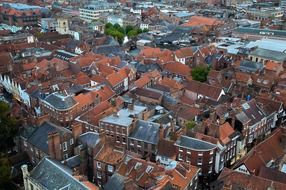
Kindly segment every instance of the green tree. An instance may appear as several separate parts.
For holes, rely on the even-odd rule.
[[[134,37],[138,35],[137,30],[132,30],[128,32],[127,35],[129,38]]]
[[[10,113],[10,108],[8,104],[2,101],[0,101],[0,153],[2,153],[6,154],[6,152],[12,148],[13,148],[14,144],[13,139],[17,133],[17,121],[14,117],[10,116],[9,111]]]
[[[9,160],[5,157],[1,157],[3,158],[0,158],[0,186],[2,187],[10,181],[10,177],[11,171]]]
[[[187,121],[186,126],[187,130],[192,130],[196,125],[195,121],[191,120],[189,121]]]
[[[112,23],[106,23],[105,28],[106,29],[112,28],[113,27]]]
[[[145,33],[149,31],[146,27],[144,30],[143,28],[143,33]]]
[[[129,32],[130,31],[134,30],[134,27],[130,25],[127,25],[125,28],[126,33],[128,34]]]
[[[194,80],[202,82],[204,82],[208,79],[207,78],[209,72],[209,68],[206,66],[198,66],[194,68],[193,68],[191,72],[191,75],[193,79]]]

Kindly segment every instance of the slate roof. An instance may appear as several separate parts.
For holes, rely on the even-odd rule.
[[[66,96],[61,94],[57,92],[55,93],[53,93],[47,96],[44,100],[45,101],[52,106],[57,109],[62,110],[68,109],[76,105],[78,103],[70,96]]]
[[[128,179],[128,178],[117,173],[114,173],[108,181],[104,186],[104,190],[115,190],[113,189],[120,190],[124,190],[125,188],[124,183],[125,183],[124,181]]]
[[[261,63],[254,62],[246,60],[242,60],[244,61],[241,61],[239,68],[242,71],[250,72],[254,72],[261,71],[263,68],[263,64]]]
[[[249,55],[265,58],[264,59],[279,61],[282,62],[286,60],[286,53],[275,51],[270,50],[266,49],[258,48],[254,50],[249,53]]]
[[[128,138],[134,139],[145,142],[153,144],[158,144],[159,138],[159,129],[160,125],[156,123],[146,121],[142,120],[138,120],[136,123],[136,127],[135,128],[129,136]]]
[[[205,151],[210,150],[216,148],[216,146],[217,145],[206,142],[190,137],[182,135],[176,142],[175,145],[183,147],[194,150],[198,150]]]
[[[48,154],[48,134],[52,132],[59,132],[61,136],[62,135],[68,133],[72,134],[72,132],[67,129],[66,128],[57,126],[49,122],[44,122],[43,124],[38,127],[30,137],[29,136],[28,142],[36,147],[42,151]]]
[[[261,121],[265,116],[265,115],[261,109],[257,106],[255,99],[251,100],[243,104],[242,105],[243,111],[247,116],[251,120],[249,124],[252,125],[253,125]]]
[[[49,190],[54,189],[60,189],[66,186],[67,188],[65,189],[74,190],[86,190],[90,189],[72,176],[72,170],[60,165],[60,164],[47,158],[43,158],[39,164],[31,171],[30,176],[33,179],[39,184],[45,188]]]
[[[94,147],[100,142],[100,138],[98,133],[92,132],[86,132],[88,133],[81,134],[78,139],[78,141],[82,144],[87,145],[89,147]]]

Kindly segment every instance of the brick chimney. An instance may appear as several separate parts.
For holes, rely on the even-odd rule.
[[[164,128],[162,124],[160,124],[159,131],[159,139],[164,139]]]
[[[61,142],[60,138],[60,134],[57,132],[52,132],[48,134],[48,148],[49,154],[52,159],[61,160],[62,158],[62,154],[60,148]]]
[[[82,128],[82,124],[78,122],[74,123],[72,125],[72,132],[74,140],[75,140],[83,133]]]

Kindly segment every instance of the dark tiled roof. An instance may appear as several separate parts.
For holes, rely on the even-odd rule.
[[[117,173],[114,173],[105,185],[104,188],[104,190],[123,190],[125,189],[124,182],[124,181],[128,178]]]
[[[182,135],[176,142],[175,144],[179,146],[180,146],[195,150],[203,150],[201,151],[213,149],[217,146],[216,145],[206,142],[196,139],[191,137],[185,136]]]
[[[87,190],[90,189],[72,176],[72,170],[69,169],[61,165],[57,162],[51,160],[47,158],[45,158],[31,171],[30,176],[33,179],[38,183],[47,189],[61,189],[65,187],[70,190]]]
[[[241,61],[240,66],[240,70],[243,71],[250,72],[254,72],[261,71],[263,69],[263,65],[262,63],[258,63],[246,60],[242,60],[244,61]]]
[[[190,91],[195,93],[200,94],[209,98],[216,101],[220,98],[220,96],[223,91],[223,89],[200,82],[192,80],[193,81],[189,82],[186,86],[186,89]]]
[[[162,96],[162,94],[148,89],[138,88],[137,88],[133,91],[136,95],[140,96],[144,96],[150,98],[159,100]]]
[[[49,122],[45,122],[40,126],[38,127],[28,140],[28,142],[38,148],[42,151],[48,154],[48,134],[52,132],[58,132],[62,135],[68,133],[72,134],[71,133],[68,129],[61,127],[55,125]]]
[[[45,98],[45,101],[54,107],[54,108],[62,110],[71,108],[72,107],[78,103],[70,96],[66,96],[58,93],[54,93],[52,94],[51,94]]]
[[[263,166],[262,168],[261,166],[258,176],[271,180],[283,183],[286,183],[286,173],[284,173],[276,169]]]
[[[95,147],[99,142],[100,141],[99,134],[94,132],[89,132],[85,133],[79,136],[78,141],[79,139],[79,142],[83,144],[88,146],[89,147]]]
[[[149,143],[153,144],[157,144],[159,140],[159,129],[160,125],[156,123],[149,122],[141,120],[139,120],[136,122],[136,126],[132,133],[130,134],[129,138],[131,138]]]
[[[251,119],[250,124],[251,125],[253,125],[261,121],[265,116],[265,115],[262,110],[258,107],[255,100],[254,99],[252,100],[247,102],[243,104],[242,105],[243,111],[248,118]]]

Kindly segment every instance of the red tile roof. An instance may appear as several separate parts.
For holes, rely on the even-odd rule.
[[[193,52],[191,47],[184,47],[186,48],[182,48],[176,51],[175,52],[176,57],[179,58],[184,58],[191,57],[193,56]]]
[[[221,93],[223,93],[224,92],[222,88],[217,87],[209,85],[208,84],[196,81],[193,80],[193,81],[188,82],[186,86],[186,90],[188,90],[192,92],[199,94],[197,95],[202,95],[216,101],[218,101],[220,97]]]
[[[280,190],[285,190],[286,188],[286,184],[277,182],[260,177],[252,175],[249,175],[226,168],[224,168],[217,180],[217,184],[221,185],[223,186],[219,186],[220,189],[227,190],[248,189],[267,190],[271,189]]]
[[[279,128],[273,133],[273,134],[262,142],[257,145],[249,152],[248,152],[246,156],[244,156],[242,160],[237,163],[234,167],[238,167],[243,164],[247,167],[249,171],[250,171],[256,175],[258,174],[261,167],[266,166],[266,165],[269,161],[274,160],[274,161],[279,158],[285,154],[285,145],[281,144],[281,139],[286,137],[285,136],[286,132],[285,129]]]
[[[189,21],[181,25],[186,27],[201,26],[215,26],[223,24],[223,22],[217,19],[213,18],[198,16],[192,16]]]
[[[163,66],[164,70],[165,70],[171,73],[180,75],[185,76],[190,76],[191,74],[191,68],[188,66],[178,62],[174,62],[172,63],[168,63]]]

